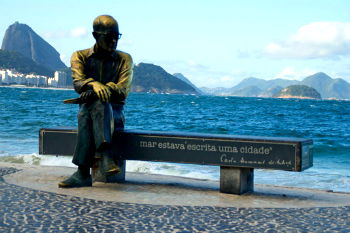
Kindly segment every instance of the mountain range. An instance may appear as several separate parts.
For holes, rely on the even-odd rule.
[[[273,97],[280,93],[282,89],[293,85],[302,86],[307,86],[313,88],[320,94],[323,99],[350,99],[350,84],[341,78],[333,79],[325,73],[320,72],[310,76],[306,77],[301,81],[280,79],[267,80],[251,77],[245,79],[235,86],[228,88],[224,87],[214,88],[198,88],[187,79],[184,75],[177,73],[172,75],[168,73],[161,67],[156,65],[144,63],[140,63],[134,67],[134,76],[132,90],[134,92],[166,93],[181,94],[201,94],[231,96],[254,97]],[[32,73],[50,76],[57,70],[65,71],[71,77],[70,69],[60,60],[59,52],[36,33],[27,25],[16,22],[8,27],[2,42],[0,53],[0,68],[14,69],[19,72],[24,73]],[[293,91],[297,93],[296,87],[293,87]],[[72,82],[68,79],[69,84]]]
[[[282,89],[292,85],[303,85],[311,87],[321,94],[322,99],[350,99],[350,84],[344,80],[339,78],[333,79],[329,76],[322,72],[321,72],[305,77],[302,81],[279,79],[267,80],[256,78],[251,77],[245,79],[235,86],[230,88],[201,88],[201,90],[208,94],[212,95],[231,96],[254,97],[273,97],[281,91]]]

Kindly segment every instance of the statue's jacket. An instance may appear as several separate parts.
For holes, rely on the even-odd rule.
[[[117,50],[107,55],[96,52],[96,44],[94,47],[87,49],[74,52],[71,58],[71,66],[73,82],[74,87],[77,93],[81,93],[92,88],[87,84],[91,82],[96,81],[106,84],[112,82],[111,88],[112,94],[110,102],[117,104],[125,104],[125,100],[130,90],[133,74],[133,62],[131,56],[124,52]]]

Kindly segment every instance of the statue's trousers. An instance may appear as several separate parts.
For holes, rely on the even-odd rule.
[[[72,162],[78,166],[87,166],[92,167],[96,152],[102,152],[111,143],[113,134],[115,130],[122,130],[124,127],[124,120],[123,105],[119,104],[104,103],[99,100],[97,100],[91,103],[84,103],[80,105],[80,109],[78,115],[78,131],[77,142]]]

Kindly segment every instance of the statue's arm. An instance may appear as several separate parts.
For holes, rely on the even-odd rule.
[[[72,54],[71,59],[71,67],[73,83],[75,91],[79,93],[79,94],[87,90],[91,89],[91,88],[88,84],[95,81],[94,79],[90,77],[91,78],[86,77],[84,64],[85,62],[85,58],[81,51],[77,51]]]
[[[125,59],[123,59],[123,62],[117,83],[113,82],[109,82],[106,84],[112,91],[112,93],[122,99],[125,99],[130,91],[133,77],[133,62],[132,58],[129,54],[125,54]]]

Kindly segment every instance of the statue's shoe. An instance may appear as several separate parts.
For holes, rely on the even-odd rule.
[[[83,187],[91,187],[92,185],[92,180],[91,175],[84,177],[77,171],[71,176],[67,179],[59,183],[58,186],[60,188],[66,188]]]
[[[103,156],[102,160],[103,166],[104,171],[107,176],[114,175],[120,173],[121,171],[120,167],[115,164],[114,160],[107,156]]]

